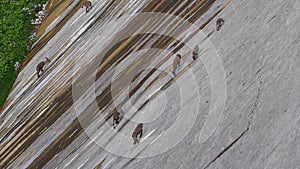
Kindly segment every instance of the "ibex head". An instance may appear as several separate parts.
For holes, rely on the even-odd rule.
[[[51,62],[46,56],[45,59],[45,63],[50,63]]]

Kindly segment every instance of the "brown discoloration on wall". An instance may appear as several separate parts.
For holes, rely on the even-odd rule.
[[[105,157],[101,162],[94,167],[94,169],[102,169],[102,166],[104,162],[106,159]]]
[[[41,153],[41,155],[37,158],[30,164],[29,168],[38,168],[43,166],[49,162],[55,155],[59,153],[69,145],[75,139],[83,132],[80,122],[77,120],[75,120],[70,127],[63,132],[58,138]]]

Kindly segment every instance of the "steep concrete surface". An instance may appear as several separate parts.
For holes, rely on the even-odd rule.
[[[169,0],[157,1],[97,1],[89,14],[80,8],[80,0],[61,2],[62,7],[57,9],[61,13],[57,19],[52,18],[48,25],[34,45],[31,53],[17,80],[1,113],[0,152],[0,168],[143,168],[147,169],[232,168],[285,168],[289,169],[300,168],[300,115],[300,47],[300,2],[296,0],[284,1],[280,0],[268,1],[253,0],[249,1],[239,0],[173,1]],[[144,122],[144,132],[139,145],[132,145],[131,133],[138,122]],[[46,55],[51,61],[41,78],[37,79],[34,68]],[[115,130],[113,130],[111,114],[115,107],[122,111],[123,117]],[[190,25],[180,19],[169,16],[151,14],[147,16],[134,17],[137,12],[160,12],[175,15],[193,24]],[[171,72],[173,58],[176,53],[182,54],[181,65],[174,76]],[[209,113],[224,95],[226,99],[224,110],[213,116]],[[200,47],[198,59],[194,61],[191,56],[191,51],[196,43]],[[226,21],[219,31],[215,31],[215,22],[220,16]],[[224,86],[214,83],[224,76]],[[203,140],[203,129],[213,129],[205,133],[209,136]],[[216,64],[209,64],[212,58],[217,58]],[[217,76],[213,75],[219,70],[224,70]]]
[[[220,32],[216,34],[210,39],[215,46],[222,59],[227,75],[227,102],[225,110],[226,116],[222,123],[222,127],[220,127],[215,138],[216,142],[223,142],[223,146],[230,145],[230,140],[225,144],[226,137],[231,136],[232,141],[248,126],[247,121],[250,121],[249,130],[235,144],[214,162],[212,163],[210,168],[300,168],[300,162],[297,160],[300,156],[299,141],[299,124],[300,88],[299,84],[300,76],[300,57],[299,53],[300,39],[300,35],[298,30],[300,17],[300,1],[234,1],[221,15],[226,21]],[[224,147],[220,147],[221,152]]]

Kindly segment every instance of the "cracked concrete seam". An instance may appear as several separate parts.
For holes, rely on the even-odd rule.
[[[234,140],[223,150],[211,161],[204,167],[204,169],[208,168],[210,165],[214,163],[217,159],[221,158],[221,156],[225,153],[234,145],[245,135],[248,130],[249,132],[250,121],[248,121],[248,125],[246,129]]]

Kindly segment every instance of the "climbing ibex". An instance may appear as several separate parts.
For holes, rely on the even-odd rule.
[[[120,116],[120,112],[116,110],[115,110],[113,114],[113,128],[117,128],[115,127],[119,124]]]
[[[222,18],[220,18],[216,20],[216,30],[219,31],[221,27],[224,23],[224,19]]]
[[[85,8],[84,7],[86,8],[86,12],[87,14],[92,7],[92,5],[91,1],[87,1],[81,5],[81,8]]]
[[[196,60],[198,56],[199,49],[199,45],[195,45],[194,49],[192,51],[192,56],[193,60]]]
[[[172,68],[173,66],[173,70],[172,71],[175,76],[175,72],[178,67],[180,67],[181,55],[179,54],[177,54],[173,61]]]
[[[137,125],[132,134],[132,137],[134,141],[133,145],[134,144],[139,143],[138,139],[137,138],[138,135],[140,135],[140,139],[142,137],[143,127],[143,123],[141,123]]]
[[[38,64],[36,68],[37,73],[36,71],[38,77],[40,77],[40,72],[44,72],[43,71],[45,64],[49,63],[50,61],[46,56],[45,58],[46,60],[39,63]]]

